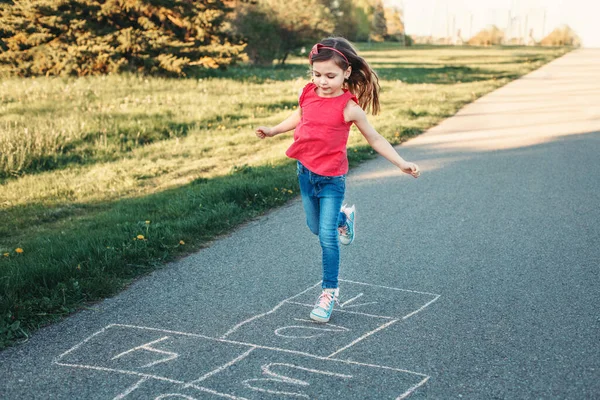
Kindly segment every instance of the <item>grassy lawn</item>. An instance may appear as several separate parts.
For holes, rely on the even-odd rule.
[[[255,126],[277,124],[296,108],[298,92],[308,82],[308,63],[298,57],[282,68],[257,68],[245,66],[187,79],[148,78],[131,75],[79,78],[0,79],[0,348],[27,337],[31,332],[92,302],[117,293],[136,278],[176,258],[198,250],[212,239],[294,197],[297,190],[293,163],[283,155],[291,140],[291,133],[260,142],[253,134]],[[417,47],[405,49],[392,44],[358,46],[362,55],[380,75],[382,87],[382,114],[369,120],[394,145],[418,134],[459,110],[462,106],[569,51],[561,48],[519,48]],[[374,155],[355,127],[348,142],[351,166]]]

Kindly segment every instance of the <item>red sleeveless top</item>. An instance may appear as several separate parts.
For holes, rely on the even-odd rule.
[[[348,163],[346,147],[352,122],[345,122],[343,111],[350,98],[358,104],[357,98],[347,90],[340,96],[329,98],[318,96],[316,92],[317,86],[313,83],[309,83],[304,88],[300,96],[299,103],[302,112],[301,119],[294,131],[294,142],[286,152],[287,156],[299,161],[307,168],[314,173],[325,176],[338,176],[348,173]]]

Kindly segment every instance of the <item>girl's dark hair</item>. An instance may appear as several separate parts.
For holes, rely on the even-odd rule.
[[[351,68],[351,74],[346,82],[346,88],[358,98],[359,104],[365,111],[371,110],[372,115],[376,115],[380,112],[379,93],[380,88],[378,76],[363,58],[358,55],[356,50],[349,41],[341,37],[330,37],[318,42],[324,46],[333,48],[344,54],[347,58],[348,62],[337,52],[327,49],[322,48],[315,54],[311,58],[312,62],[326,61],[332,59],[341,69],[347,70],[349,61]]]

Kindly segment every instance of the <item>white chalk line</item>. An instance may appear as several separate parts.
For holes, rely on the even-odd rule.
[[[431,377],[427,376],[421,381],[396,398],[396,400],[402,400],[406,398],[411,395],[414,391],[425,384],[430,378]]]
[[[322,326],[325,324],[319,323],[311,319],[306,319],[294,318],[295,321],[303,322],[314,326],[316,325],[318,326]],[[328,323],[324,325],[328,327],[330,326],[336,328],[340,329],[338,330],[350,331],[350,329],[339,325],[336,325],[332,323]]]
[[[184,385],[184,387],[191,387],[198,390],[234,400],[249,400],[245,398],[218,392],[211,389],[193,384],[185,384],[185,382],[172,379],[149,374],[145,374],[131,371],[85,365],[72,364],[56,362],[57,365],[107,372],[115,372],[130,375],[144,377],[125,392],[115,397],[115,400],[122,399],[140,386],[141,384],[149,379],[154,379],[180,385]],[[421,386],[426,383],[430,376],[412,371],[400,369],[384,366],[365,363],[361,363],[348,360],[329,359],[317,357],[326,360],[348,364],[383,369],[415,375],[424,377],[424,379],[401,395],[396,400],[404,399]]]
[[[333,372],[314,369],[308,368],[303,367],[292,364],[284,363],[270,363],[262,366],[261,368],[265,374],[271,376],[276,377],[287,380],[292,381],[304,382],[305,381],[298,380],[281,375],[271,371],[271,366],[285,366],[296,369],[313,373],[315,373],[327,376],[332,376],[347,379],[354,377],[351,375],[341,374]]]
[[[396,319],[391,321],[390,321],[369,332],[358,338],[349,344],[339,349],[333,353],[326,357],[327,358],[333,357],[335,355],[349,348],[368,337],[379,331],[384,329],[400,320]]]
[[[364,295],[364,293],[360,293],[360,294],[348,300],[343,303],[340,304],[340,307],[343,307],[348,304],[356,300]]]
[[[142,366],[142,368],[153,366],[157,364],[170,361],[179,357],[177,353],[156,349],[149,346],[151,345],[169,339],[169,335],[164,337],[159,339],[139,346],[133,348],[117,355],[112,358],[111,361],[119,358],[125,355],[138,350],[142,349],[147,351],[162,354],[166,354],[170,356],[167,358],[155,361]]]
[[[248,379],[241,382],[247,388],[256,391],[269,394],[281,396],[291,396],[296,397],[309,398],[309,396],[305,394],[299,393],[278,391],[266,389],[250,385],[251,382],[271,381],[288,383],[290,383],[279,379],[271,378],[259,378],[255,379]]]
[[[139,388],[139,386],[151,378],[145,377],[144,377],[137,382],[132,386],[128,388],[123,392],[115,397],[114,398],[113,400],[121,400],[134,391]]]
[[[325,357],[299,351],[286,349],[253,344],[225,339],[213,338],[201,335],[181,332],[174,331],[170,331],[131,325],[113,324],[114,326],[118,325],[126,327],[141,329],[143,330],[162,331],[169,333],[198,337],[219,342],[239,345],[274,351],[299,355],[319,360],[339,362],[346,364],[371,367],[385,369],[412,374],[420,376],[427,377],[427,375],[420,373],[403,369],[378,365],[374,364],[364,363],[348,360]],[[397,322],[399,320],[390,321],[390,323]],[[384,324],[380,329],[386,327]]]
[[[228,331],[223,335],[222,334],[221,339],[225,339],[228,336],[236,331],[242,326],[254,320],[270,314],[274,312],[278,309],[284,304],[288,301],[297,297],[307,292],[320,285],[322,283],[318,281],[318,283],[299,293],[278,303],[274,308],[267,312],[260,314],[254,316],[236,325]]]
[[[357,343],[365,339],[366,337],[370,336],[380,330],[384,329],[398,321],[399,320],[393,320],[364,335],[354,341],[348,345],[344,347],[329,355],[328,357],[332,357],[337,354],[351,347]],[[436,297],[418,309],[408,314],[401,319],[405,320],[421,311],[437,300],[441,295],[437,295]]]
[[[437,300],[440,296],[441,295],[437,295],[434,299],[430,301],[417,310],[414,311],[410,313],[403,317],[402,316],[402,320],[405,320],[410,317],[416,314],[424,309]]]
[[[365,306],[367,305],[378,304],[378,302],[367,302],[369,303],[364,303],[354,304],[347,306],[349,305],[340,305],[340,307],[348,308],[352,308]]]
[[[57,361],[71,352],[77,349],[97,335],[98,335],[104,332],[105,330],[114,326],[114,324],[110,324],[100,330],[101,331],[96,332],[84,340],[65,352],[60,355],[53,360],[54,363],[58,362]]]
[[[379,285],[353,281],[345,279],[339,279],[340,282],[345,282],[362,285],[367,286],[377,287],[385,289],[415,293],[433,296],[440,296],[437,294],[427,292],[411,290],[398,288],[390,287]]]
[[[134,371],[124,370],[112,368],[87,365],[79,364],[74,364],[58,362],[55,362],[55,364],[63,366],[101,371],[108,372],[115,372],[128,375],[143,377],[156,380],[163,381],[175,384],[184,384],[185,382],[173,379],[151,374],[142,373]]]
[[[262,366],[261,368],[264,374],[274,378],[269,378],[247,379],[242,382],[246,387],[252,390],[277,395],[301,397],[306,398],[310,398],[309,396],[303,393],[285,392],[265,389],[251,385],[250,382],[261,382],[265,381],[280,382],[300,386],[310,386],[309,382],[300,379],[296,379],[271,371],[271,366],[283,366],[308,372],[322,375],[335,377],[345,379],[350,379],[354,377],[350,375],[341,374],[333,372],[301,367],[293,364],[281,363],[270,363]]]
[[[368,317],[387,319],[394,319],[394,317],[378,315],[365,313],[361,312],[344,310],[337,308],[335,308],[334,312],[338,312],[351,314],[360,315]],[[303,303],[295,302],[293,301],[289,301],[288,303],[308,307],[313,309],[314,305]]]
[[[296,321],[308,323],[312,324],[316,324],[318,323],[311,319],[301,318],[292,318]]]
[[[227,339],[213,338],[202,335],[162,329],[121,324],[113,324],[113,326],[117,326],[138,329],[177,334],[185,336],[196,337],[214,341],[222,343],[239,345],[249,347],[292,354],[304,356],[320,360],[335,360],[329,358],[300,351],[281,348],[267,346],[243,342]],[[346,360],[338,360],[342,362]]]
[[[96,370],[106,372],[113,372],[135,376],[139,376],[143,378],[133,387],[130,387],[128,391],[115,398],[121,399],[135,390],[145,381],[149,379],[153,379],[179,385],[185,384],[185,382],[173,379],[150,374],[146,374],[133,371],[123,370],[111,368],[91,366],[87,365],[74,364],[55,362],[57,365],[83,369]],[[214,390],[200,386],[194,385],[190,385],[190,387],[219,396],[235,400],[249,400],[243,397],[238,397],[223,393],[218,392]]]
[[[175,396],[179,398],[182,398],[186,400],[198,400],[193,397],[185,395],[178,393],[165,393],[167,394],[162,394],[155,398],[154,400],[160,400],[168,398],[171,398]]]
[[[318,337],[323,336],[327,332],[340,332],[349,331],[349,329],[344,327],[336,327],[332,324],[321,324],[324,326],[318,326],[314,322],[313,326],[299,325],[294,325],[286,326],[279,328],[274,331],[275,335],[280,337],[296,339],[309,339]],[[292,335],[282,333],[282,331],[291,330],[301,330],[318,331],[319,333],[312,334],[302,336]],[[332,326],[335,328],[330,328],[327,326]]]
[[[183,387],[187,387],[203,381],[220,372],[226,369],[245,358],[254,351],[257,347],[253,347],[227,363],[204,375],[196,380],[189,383]]]
[[[192,385],[189,386],[192,387],[192,388],[209,393],[222,397],[223,397],[234,400],[250,400],[244,397],[231,395],[225,393],[221,393],[212,389],[207,388],[202,386]]]
[[[109,327],[119,327],[146,330],[156,332],[161,332],[204,339],[221,343],[232,344],[248,347],[298,355],[318,360],[338,362],[340,363],[385,369],[400,372],[426,377],[427,375],[420,373],[403,369],[396,368],[341,359],[331,358],[331,355],[326,357],[298,351],[273,347],[259,345],[225,339],[214,338],[203,335],[156,328],[124,324],[111,324],[100,331],[95,333],[91,336],[76,346],[78,348],[82,344],[98,334],[105,331]],[[164,378],[149,374],[140,373],[133,371],[120,370],[108,368],[73,364],[61,363],[55,360],[55,364],[68,366],[83,367],[107,371],[121,372],[143,377],[146,376],[151,378],[164,380],[179,384],[183,384],[185,382],[175,381],[169,378]],[[396,322],[397,320],[389,322]]]
[[[110,359],[114,360],[139,349],[146,349],[147,346],[163,341],[169,338],[170,337],[166,336],[161,338],[147,343],[130,349],[117,355]]]

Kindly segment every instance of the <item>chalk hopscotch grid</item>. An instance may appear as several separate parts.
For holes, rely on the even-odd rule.
[[[317,356],[312,354],[286,349],[275,348],[236,341],[214,338],[198,334],[124,324],[110,324],[54,359],[54,364],[62,366],[107,372],[113,372],[143,378],[118,395],[113,399],[122,399],[137,389],[147,380],[152,379],[177,385],[183,388],[189,387],[218,396],[236,400],[247,400],[246,398],[219,392],[196,384],[224,370],[245,358],[253,351],[257,349],[262,349],[276,351],[309,357],[317,360],[338,362],[345,364],[382,369],[415,375],[423,379],[396,398],[396,400],[404,399],[429,380],[431,376],[408,370],[354,361]],[[168,334],[199,338],[218,342],[251,347],[246,352],[225,364],[205,374],[200,378],[190,382],[134,371],[89,365],[66,363],[59,360],[71,353],[93,338],[113,327],[136,329]]]
[[[177,385],[184,388],[192,388],[221,397],[237,400],[245,400],[245,398],[215,391],[197,384],[227,369],[245,358],[257,349],[261,349],[304,356],[317,360],[330,361],[365,367],[376,368],[410,374],[423,378],[423,379],[398,396],[396,400],[404,399],[410,395],[429,380],[430,376],[416,372],[402,369],[341,359],[333,357],[344,351],[370,336],[392,325],[401,320],[405,320],[423,310],[437,300],[441,295],[431,293],[376,285],[346,280],[339,280],[348,283],[432,296],[431,300],[418,309],[400,318],[395,318],[387,316],[379,316],[347,310],[335,310],[339,312],[390,319],[390,321],[363,335],[349,344],[337,350],[325,357],[295,350],[261,345],[226,339],[230,335],[246,324],[259,318],[272,314],[287,303],[313,307],[310,305],[292,301],[296,298],[318,287],[321,281],[305,290],[279,303],[270,311],[256,315],[238,324],[219,338],[215,338],[204,335],[156,328],[124,324],[111,324],[93,334],[54,359],[53,363],[61,366],[118,373],[142,378],[113,399],[122,399],[137,389],[146,381],[153,379]],[[108,329],[117,327],[144,330],[160,333],[178,335],[214,341],[229,344],[250,347],[247,351],[232,360],[209,372],[194,381],[186,382],[156,375],[127,370],[81,364],[76,364],[61,362],[62,359]],[[131,349],[112,358],[114,359],[137,349],[142,349],[170,355],[172,357],[149,364],[169,361],[177,357],[168,352],[152,348],[149,346],[167,338],[164,337]],[[362,295],[362,294],[343,303],[346,305],[351,303]]]

